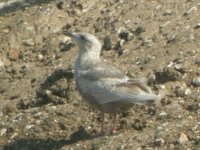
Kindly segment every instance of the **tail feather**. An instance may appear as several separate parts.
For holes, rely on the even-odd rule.
[[[160,100],[161,98],[161,96],[159,95],[152,94],[146,93],[142,93],[137,95],[133,98],[134,100],[135,101],[131,101],[136,104],[142,105],[146,103],[151,102],[155,100]]]

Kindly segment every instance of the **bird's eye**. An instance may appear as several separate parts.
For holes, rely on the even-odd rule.
[[[85,40],[85,36],[82,35],[80,36],[81,40]]]

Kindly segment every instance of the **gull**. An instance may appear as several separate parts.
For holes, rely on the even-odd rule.
[[[130,108],[135,104],[142,105],[151,101],[160,99],[160,96],[153,94],[150,88],[143,82],[139,80],[135,79],[131,79],[125,74],[121,71],[111,66],[109,66],[102,62],[100,58],[100,54],[102,46],[98,39],[92,34],[83,32],[79,33],[73,32],[63,31],[63,34],[70,37],[75,40],[78,44],[79,48],[79,52],[75,64],[75,71],[74,73],[76,85],[79,92],[83,99],[87,102],[94,108],[95,108],[101,112],[101,134],[104,134],[104,114],[109,113],[113,119],[111,125],[109,134],[111,135],[116,132],[115,129],[117,114],[126,111]]]

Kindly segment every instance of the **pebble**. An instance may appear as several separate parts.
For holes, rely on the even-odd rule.
[[[182,86],[183,87],[180,87],[176,88],[175,92],[177,96],[183,97],[186,96],[191,95],[192,92],[191,91],[189,88],[186,88]]]
[[[155,139],[154,143],[156,146],[160,146],[165,143],[165,140],[162,138],[157,138],[159,139]]]
[[[161,104],[163,105],[167,105],[171,104],[171,100],[169,98],[165,97],[161,100]]]
[[[170,81],[176,81],[181,79],[182,77],[181,73],[177,71],[172,67],[166,67],[164,68],[162,69],[164,70],[157,70],[155,73],[157,83],[158,82],[164,83]]]
[[[131,40],[133,36],[133,34],[131,32],[127,31],[122,31],[119,33],[119,37],[124,40],[127,41]]]
[[[60,51],[66,51],[70,50],[72,45],[73,45],[72,42],[71,38],[70,38],[66,36],[63,38],[62,38],[59,44]]]
[[[112,49],[112,42],[110,36],[106,36],[104,39],[104,47],[107,51],[108,50]]]
[[[19,59],[20,52],[19,49],[15,48],[10,48],[8,52],[8,58],[11,60],[15,61]]]
[[[58,0],[57,3],[57,8],[61,10],[63,9],[64,1],[62,0]]]
[[[199,23],[193,28],[195,29],[199,29],[200,27],[200,23]]]
[[[35,126],[33,125],[27,125],[25,128],[25,130],[28,130],[32,128],[33,127]]]
[[[136,119],[132,125],[132,127],[136,130],[141,130],[146,127],[146,122],[142,120]]]
[[[185,91],[185,93],[184,93],[186,96],[191,95],[192,92],[191,91],[188,87]]]
[[[167,114],[166,112],[162,112],[158,115],[162,118],[164,118],[168,115]]]
[[[143,27],[139,27],[135,29],[134,32],[135,35],[138,36],[142,33],[145,32],[145,28]]]
[[[8,129],[4,128],[0,130],[0,136],[4,136],[2,135],[6,134],[7,130]]]
[[[7,28],[1,30],[2,33],[6,33],[6,34],[10,32],[11,31]]]
[[[148,84],[152,84],[155,83],[156,79],[156,77],[154,73],[150,73],[148,76],[148,82],[147,80]]]
[[[181,133],[180,137],[179,137],[178,141],[180,144],[184,144],[189,141],[188,137],[185,133]]]
[[[130,124],[128,120],[124,118],[120,120],[120,128],[124,129],[128,127],[129,125],[130,127]]]
[[[196,77],[192,80],[192,84],[195,86],[200,86],[200,77]]]
[[[180,71],[182,68],[182,64],[175,64],[174,67],[176,70]]]
[[[52,91],[50,90],[45,90],[45,94],[48,95],[52,95]]]
[[[35,43],[33,39],[25,39],[27,40],[23,40],[23,44],[26,46],[34,46],[35,44]]]
[[[167,10],[163,15],[165,16],[170,15],[172,15],[172,10]]]
[[[157,126],[157,130],[160,131],[163,129],[160,125],[158,128]]]
[[[123,47],[125,42],[125,40],[122,39],[122,41],[121,39],[119,43],[120,47]]]
[[[174,81],[177,80],[181,79],[181,77],[182,77],[180,73],[172,68],[167,68],[165,71],[166,75],[172,80]]]
[[[3,67],[4,65],[4,63],[1,59],[0,57],[0,67]]]
[[[14,139],[18,134],[19,133],[14,133],[10,138],[10,139]]]
[[[37,57],[37,59],[41,61],[42,59],[43,61],[43,55],[42,54],[38,54]]]

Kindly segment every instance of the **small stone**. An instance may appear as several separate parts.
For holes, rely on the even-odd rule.
[[[196,29],[200,29],[200,23],[199,23],[193,28]]]
[[[10,48],[8,52],[8,58],[11,60],[15,61],[19,59],[20,52],[19,49],[14,48]]]
[[[120,120],[120,128],[123,129],[128,128],[126,127],[130,126],[129,121],[128,120],[123,118],[123,119]]]
[[[165,68],[164,71],[167,76],[170,80],[175,81],[181,79],[182,76],[181,75],[179,72],[170,67],[171,68]]]
[[[194,103],[192,104],[188,104],[186,108],[188,111],[194,112],[198,111],[199,107],[198,104]]]
[[[7,28],[1,30],[2,33],[6,33],[6,34],[10,32],[11,31]]]
[[[35,43],[33,39],[25,39],[27,40],[23,40],[23,44],[26,46],[34,46],[35,44]]]
[[[162,90],[167,88],[164,86],[166,85],[158,84],[160,85],[156,85],[157,88]]]
[[[68,128],[66,124],[62,122],[59,122],[59,126],[61,130],[67,130],[67,128]]]
[[[185,91],[185,93],[184,93],[186,96],[191,95],[192,92],[191,91],[188,87]]]
[[[163,15],[165,16],[170,15],[172,14],[172,10],[167,10]]]
[[[12,100],[19,98],[21,96],[18,94],[11,94],[10,97],[11,101]]]
[[[52,95],[52,91],[50,90],[45,90],[45,94],[48,95]]]
[[[164,68],[162,69],[164,70],[158,70],[155,72],[156,80],[158,83],[164,83],[170,81],[176,81],[181,79],[182,77],[181,73],[177,71],[172,67],[166,67]]]
[[[43,55],[42,54],[38,54],[37,57],[37,59],[41,61],[42,59],[43,61]]]
[[[176,95],[180,97],[184,97],[185,95],[185,91],[186,91],[185,87],[176,87],[175,91]]]
[[[4,63],[1,59],[0,57],[0,67],[3,67],[4,65]]]
[[[168,98],[166,97],[162,99],[161,102],[162,105],[166,105],[171,104],[171,100]]]
[[[154,142],[155,146],[160,146],[164,144],[165,143],[164,139],[160,138],[157,139],[156,138]]]
[[[63,9],[64,1],[62,0],[58,0],[57,4],[57,8],[61,10]]]
[[[69,51],[71,48],[73,44],[72,43],[71,38],[70,38],[67,36],[65,36],[61,41],[59,44],[60,51],[63,51],[61,52],[65,51]]]
[[[150,73],[148,76],[148,82],[146,82],[150,85],[154,83],[155,83],[156,79],[156,77],[154,73]]]
[[[192,84],[195,86],[200,86],[200,77],[196,77],[192,80]]]
[[[119,46],[122,47],[123,47],[125,42],[126,41],[122,39],[121,41],[120,39]]]
[[[123,40],[118,41],[115,47],[115,48],[118,52],[119,56],[123,54],[124,53],[124,49],[123,46],[125,42],[125,40],[121,39]]]
[[[152,115],[152,116],[156,114],[156,108],[152,106],[153,107],[149,107],[148,110],[148,114]]]
[[[30,129],[35,126],[33,125],[28,125],[23,129],[28,130]]]
[[[175,64],[174,67],[176,70],[180,71],[182,68],[182,64]]]
[[[112,49],[112,44],[110,36],[106,36],[104,39],[104,47],[107,51],[108,50]]]
[[[160,119],[161,117],[162,119],[167,117],[167,113],[165,112],[161,112],[159,115]]]
[[[6,134],[7,130],[8,129],[4,128],[0,130],[0,136],[4,136],[2,135]]]
[[[30,103],[29,99],[20,99],[20,100],[17,105],[17,108],[20,109],[27,109],[29,107],[29,103]]]
[[[170,35],[168,35],[167,38],[167,43],[169,44],[170,43],[174,43],[177,39],[176,35],[172,34]]]
[[[136,130],[141,130],[146,127],[146,122],[142,120],[136,119],[132,125],[132,127]]]
[[[133,34],[131,32],[127,31],[122,31],[119,33],[119,37],[124,40],[127,41],[131,40],[133,36]]]
[[[137,28],[133,31],[135,35],[139,36],[141,33],[145,32],[145,28],[143,27],[139,27]]]
[[[158,126],[157,129],[159,131],[161,131],[163,129],[162,126]]]
[[[182,133],[181,134],[178,140],[178,141],[180,144],[184,144],[189,141],[188,136],[186,134]]]
[[[10,138],[10,139],[14,139],[18,134],[19,133],[14,133]]]

